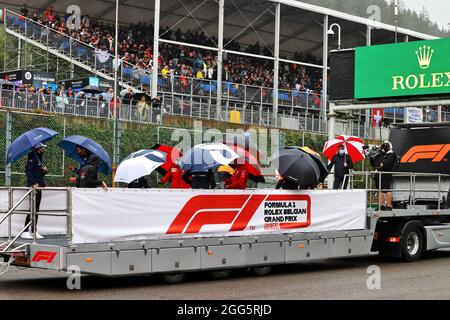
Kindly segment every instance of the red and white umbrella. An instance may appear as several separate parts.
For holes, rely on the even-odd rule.
[[[322,153],[330,160],[337,154],[340,145],[344,145],[346,152],[350,157],[353,163],[356,163],[360,161],[364,160],[364,153],[363,148],[364,144],[363,140],[354,136],[350,136],[342,135],[334,139],[330,140],[325,143],[324,148]]]

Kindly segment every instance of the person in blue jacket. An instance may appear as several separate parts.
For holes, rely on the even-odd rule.
[[[38,214],[37,214],[40,210],[40,205],[42,197],[42,193],[40,189],[46,186],[45,176],[48,172],[48,168],[43,164],[43,155],[45,152],[46,145],[40,143],[28,154],[25,168],[25,172],[27,180],[27,187],[34,188],[36,191],[35,205],[36,211],[36,218],[35,222],[31,226],[29,230],[23,233],[21,237],[25,239],[32,239],[33,235],[32,234],[36,233],[36,239],[40,239],[44,238],[37,232],[37,226]],[[31,220],[31,214],[28,214],[25,221],[25,227]]]

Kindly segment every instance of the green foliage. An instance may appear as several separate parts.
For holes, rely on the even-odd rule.
[[[394,23],[394,1],[378,0],[302,0],[302,2],[320,6],[363,17],[368,17],[371,15],[367,11],[368,7],[374,5],[378,6],[381,11],[381,21],[393,25]],[[404,2],[406,1],[400,1],[400,11],[398,23],[400,27],[440,37],[449,37],[450,35],[446,30],[430,20],[429,14],[425,8],[422,9],[420,13],[406,8]]]

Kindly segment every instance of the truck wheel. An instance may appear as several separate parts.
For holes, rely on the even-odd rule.
[[[229,269],[224,269],[222,270],[214,270],[210,272],[211,278],[215,280],[221,280],[226,278],[230,276],[231,272],[231,270]]]
[[[251,273],[256,276],[264,276],[268,275],[271,271],[272,270],[272,266],[260,266],[256,267],[252,267],[251,269]]]
[[[182,282],[184,280],[185,274],[183,273],[172,273],[168,274],[163,274],[162,277],[165,282],[169,284],[174,284]]]
[[[417,225],[413,225],[407,227],[404,232],[402,238],[402,256],[405,261],[411,262],[419,260],[423,251],[424,244],[424,240],[421,228]]]

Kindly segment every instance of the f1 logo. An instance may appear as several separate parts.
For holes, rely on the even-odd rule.
[[[401,163],[414,163],[418,161],[418,160],[431,159],[433,163],[445,161],[444,157],[450,152],[450,144],[437,144],[435,145],[429,145],[415,146],[410,149],[401,159]]]
[[[33,257],[32,260],[32,262],[42,262],[44,261],[49,264],[53,264],[52,263],[55,258],[57,254],[57,252],[41,251],[37,251]]]
[[[304,228],[310,225],[311,201],[309,195],[206,195],[193,197],[187,202],[171,224],[166,233],[167,234],[198,233],[204,225],[227,224],[231,225],[229,232],[244,231],[250,221],[263,201],[307,201],[307,218],[306,222],[296,223],[280,223],[280,229]]]

